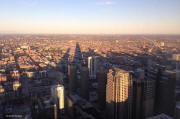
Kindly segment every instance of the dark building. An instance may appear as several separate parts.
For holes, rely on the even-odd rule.
[[[155,82],[154,80],[146,79],[147,80],[143,79],[134,79],[133,82],[133,112],[132,110],[133,114],[133,119],[144,119],[150,116],[153,116],[154,112],[154,94]]]
[[[149,79],[145,79],[144,74],[144,70],[140,69],[139,68],[136,72],[135,70],[135,76],[133,78],[133,112],[132,110],[133,115],[133,119],[144,119],[150,116],[153,116],[154,112],[154,107],[155,91],[155,80]]]
[[[175,88],[176,76],[176,72],[167,70],[163,71],[162,71],[157,75],[161,75],[159,77],[158,85],[157,83],[157,88],[156,90],[158,95],[157,100],[157,111],[158,115],[160,113],[164,113],[172,117],[174,115],[175,105]]]
[[[83,98],[88,100],[89,98],[89,81],[88,68],[84,66],[82,68],[81,66],[80,73],[80,96]]]
[[[172,117],[174,115],[175,105],[175,92],[176,76],[176,72],[174,71],[166,70],[166,67],[159,65],[153,65],[155,66],[151,66],[146,72],[146,76],[148,79],[152,79],[155,80],[156,85],[155,92],[155,114],[159,114],[164,113]]]
[[[69,93],[71,93],[71,94],[76,92],[77,87],[77,83],[76,76],[77,66],[74,64],[69,64],[68,67],[68,71],[69,85]]]
[[[102,69],[101,70],[97,70],[97,74],[98,88],[97,90],[98,94],[98,103],[101,109],[104,109],[106,104],[106,89],[107,75],[107,71],[106,71]]]

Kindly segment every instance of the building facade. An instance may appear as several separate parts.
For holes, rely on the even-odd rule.
[[[104,109],[106,104],[106,90],[107,76],[107,72],[104,70],[102,69],[97,71],[97,75],[98,89],[97,88],[98,96],[98,103],[101,109]]]
[[[90,79],[96,79],[96,57],[88,57],[88,63],[89,75]]]
[[[132,117],[132,92],[132,82],[131,77],[128,71],[123,70],[118,68],[112,68],[114,69],[110,69],[107,76],[106,94],[106,104],[107,118],[110,119],[131,119]]]
[[[88,68],[86,67],[81,67],[80,72],[80,96],[83,98],[88,100],[89,98],[89,81],[88,72]]]
[[[68,71],[69,85],[69,93],[71,94],[76,92],[77,87],[77,83],[76,76],[77,66],[74,64],[69,64],[68,67]]]

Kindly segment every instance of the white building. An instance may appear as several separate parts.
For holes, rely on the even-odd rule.
[[[88,57],[88,63],[89,75],[90,79],[96,79],[96,57]]]
[[[64,109],[64,86],[59,84],[57,85],[52,86],[51,91],[52,99],[58,106],[59,104],[58,108],[61,110]]]

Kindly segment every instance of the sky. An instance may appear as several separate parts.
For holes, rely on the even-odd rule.
[[[60,34],[180,34],[180,0],[0,0],[0,33],[37,33]]]

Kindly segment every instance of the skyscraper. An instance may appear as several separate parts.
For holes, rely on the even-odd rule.
[[[153,116],[154,110],[154,105],[155,89],[155,80],[149,79],[145,79],[144,74],[144,70],[140,69],[139,69],[135,71],[135,76],[132,78],[133,82],[133,108],[132,112],[133,114],[133,119],[142,119],[146,118],[150,116]]]
[[[107,72],[103,69],[101,69],[97,71],[97,75],[98,87],[97,91],[98,93],[98,103],[100,107],[100,108],[104,109],[105,108],[106,100],[106,88],[107,76]]]
[[[138,79],[136,80],[137,79],[133,80],[133,112],[132,110],[133,114],[133,119],[143,119],[150,116],[153,116],[154,110],[154,95],[155,81],[153,80],[146,79],[148,80],[142,79]]]
[[[163,113],[168,114],[166,115],[172,116],[174,115],[175,105],[175,89],[176,85],[175,87],[176,81],[176,72],[168,70],[163,70],[165,71],[161,71],[158,75],[159,75],[159,78],[156,80],[160,80],[157,83],[158,86],[156,90],[157,93],[156,106],[157,111],[156,111],[158,114]]]
[[[62,85],[58,85],[57,88],[57,96],[59,100],[59,109],[64,109],[64,86]]]
[[[107,115],[108,119],[131,119],[132,109],[132,82],[131,77],[128,71],[123,70],[118,68],[112,68],[114,69],[110,69],[108,74],[107,77],[106,94],[106,103]]]
[[[89,75],[90,79],[96,79],[96,57],[92,56],[94,57],[88,57],[88,63]]]
[[[63,110],[64,108],[64,86],[59,84],[57,85],[52,86],[51,91],[52,98],[54,102],[58,105],[58,109]]]
[[[69,93],[71,93],[71,94],[75,92],[76,92],[77,86],[76,76],[77,66],[74,64],[69,64],[68,67],[68,71],[69,85]]]
[[[88,68],[83,66],[82,68],[81,66],[80,73],[80,94],[82,98],[89,99],[89,81],[88,72]]]
[[[151,66],[151,68],[146,71],[146,77],[155,81],[156,85],[155,92],[155,114],[159,114],[164,113],[170,116],[172,116],[174,115],[175,105],[175,91],[176,77],[176,73],[175,71],[167,70],[165,66],[160,65],[156,64],[155,66]]]

